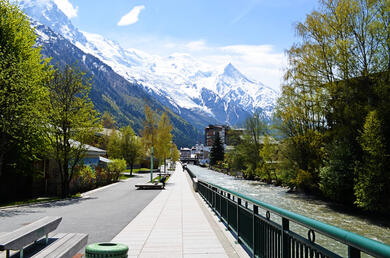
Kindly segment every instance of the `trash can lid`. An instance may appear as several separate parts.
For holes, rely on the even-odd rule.
[[[117,243],[111,243],[107,242],[105,243],[96,243],[88,245],[85,250],[87,254],[127,254],[128,250],[128,246],[123,244]]]

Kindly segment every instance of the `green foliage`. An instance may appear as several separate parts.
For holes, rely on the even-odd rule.
[[[45,144],[43,139],[44,133],[44,127],[42,126],[46,120],[47,98],[48,92],[45,84],[49,77],[51,72],[47,64],[48,60],[41,59],[40,49],[34,47],[36,38],[35,31],[31,28],[27,17],[20,11],[16,5],[7,0],[0,0],[0,177],[3,173],[3,168],[8,169],[21,169],[20,165],[28,162],[28,166],[21,167],[31,172],[31,164],[32,160],[36,160]]]
[[[218,165],[218,162],[222,162],[224,159],[224,147],[221,140],[219,133],[217,132],[215,136],[214,141],[212,147],[210,151],[210,165]]]
[[[260,155],[260,151],[264,135],[267,133],[267,125],[261,121],[259,113],[255,113],[252,117],[247,118],[246,123],[246,127],[244,133],[240,142],[235,149],[236,157],[233,161],[233,167],[241,164],[244,175],[247,179],[252,179],[261,174],[261,168],[264,162],[263,158]]]
[[[117,182],[121,172],[123,172],[126,168],[126,160],[122,159],[114,159],[109,162],[108,165],[108,171],[109,177],[112,181]]]
[[[157,132],[157,136],[155,152],[157,159],[159,160],[160,164],[164,164],[164,170],[166,170],[166,159],[169,158],[171,151],[172,143],[173,145],[172,140],[173,136],[171,132],[172,132],[173,128],[166,113],[164,112],[160,118],[158,125]]]
[[[115,129],[115,126],[116,122],[114,118],[112,116],[108,111],[105,111],[102,116],[102,124],[103,128],[114,129]]]
[[[325,164],[320,170],[320,189],[325,196],[334,201],[348,204],[353,203],[354,199],[353,190],[353,184],[355,159],[351,152],[349,144],[342,142],[336,142],[327,146],[327,152],[329,156],[329,160]]]
[[[390,195],[390,173],[388,160],[389,156],[386,152],[385,139],[382,130],[382,121],[378,116],[377,111],[373,110],[367,115],[363,130],[359,138],[359,142],[363,150],[363,162],[358,162],[356,168],[357,175],[355,185],[356,204],[364,209],[374,211],[386,211],[390,210],[390,199],[384,197]]]
[[[50,107],[48,111],[48,117],[47,131],[51,146],[50,152],[58,163],[58,167],[61,177],[61,181],[62,189],[61,194],[63,198],[69,195],[69,186],[76,168],[81,162],[86,153],[86,146],[83,144],[91,141],[95,134],[99,130],[100,126],[97,112],[94,109],[93,105],[88,96],[91,86],[84,78],[84,74],[79,72],[77,69],[66,66],[63,71],[56,70],[52,78],[49,83],[49,91]]]
[[[119,132],[114,129],[111,132],[111,133],[108,138],[107,151],[109,158],[122,158],[121,143],[121,136]]]
[[[130,167],[130,175],[132,175],[134,164],[141,158],[142,154],[143,154],[141,141],[138,136],[136,136],[133,130],[130,126],[128,126],[121,129],[121,134],[122,134],[120,142],[120,147],[121,155]]]
[[[90,166],[82,166],[76,170],[74,176],[72,177],[70,185],[71,185],[71,192],[77,193],[78,192],[84,192],[94,188],[95,187],[96,177],[94,169]]]
[[[283,180],[289,180],[290,185],[312,191],[319,189],[327,197],[336,201],[352,204],[356,197],[355,204],[365,209],[374,210],[376,205],[389,211],[389,206],[378,196],[386,196],[390,178],[383,172],[389,170],[389,164],[383,161],[389,150],[390,123],[385,119],[376,124],[374,117],[369,111],[377,109],[377,117],[389,117],[390,105],[389,76],[390,64],[389,17],[390,5],[389,1],[350,0],[320,1],[320,9],[309,14],[304,22],[297,24],[297,30],[300,40],[288,50],[289,64],[282,90],[282,95],[278,101],[277,115],[282,122],[280,128],[284,135],[282,153],[283,161],[280,166]]]

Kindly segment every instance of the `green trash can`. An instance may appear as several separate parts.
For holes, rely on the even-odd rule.
[[[127,246],[123,244],[115,243],[95,243],[87,246],[85,250],[85,257],[88,258],[103,258],[107,257],[114,258],[127,258],[128,246]]]

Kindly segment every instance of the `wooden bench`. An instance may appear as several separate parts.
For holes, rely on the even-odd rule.
[[[10,250],[18,250],[20,251],[13,256],[19,255],[19,257],[23,257],[26,249],[26,256],[39,258],[48,257],[71,257],[76,254],[78,250],[82,249],[87,244],[88,234],[72,233],[63,233],[54,235],[49,238],[49,233],[55,230],[58,226],[62,219],[61,217],[44,217],[44,218],[22,227],[14,231],[7,233],[0,233],[0,251],[6,251],[6,258],[10,257]],[[41,238],[45,236],[42,240]]]
[[[56,240],[37,253],[29,257],[36,258],[49,258],[53,257],[64,258],[72,257],[81,249],[87,244],[88,238],[88,234],[78,233],[59,233],[49,238]]]
[[[139,189],[163,189],[163,184],[161,183],[146,183],[142,184],[134,185]]]
[[[48,241],[48,234],[53,231],[57,228],[62,219],[61,217],[44,217],[44,218],[22,227],[11,232],[9,232],[0,236],[0,251],[6,251],[6,257],[9,257],[9,250],[20,250],[20,257],[23,257],[23,251],[24,247],[32,243],[45,236],[46,236],[46,244]]]

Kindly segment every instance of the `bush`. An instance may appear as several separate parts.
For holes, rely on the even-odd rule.
[[[108,171],[109,177],[111,180],[112,181],[118,181],[121,172],[123,172],[126,168],[126,161],[123,159],[114,159],[109,162],[108,165]]]
[[[100,186],[108,184],[111,182],[111,178],[109,172],[105,169],[99,166],[95,168],[96,176],[96,186]]]
[[[71,185],[71,192],[75,193],[78,192],[83,192],[94,188],[95,187],[96,177],[94,169],[90,166],[82,166],[76,173],[72,180]]]

